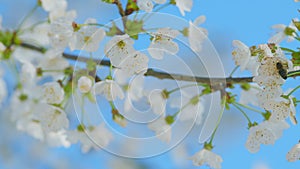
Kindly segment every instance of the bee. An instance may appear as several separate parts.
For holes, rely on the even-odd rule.
[[[288,66],[287,63],[277,62],[276,65],[277,71],[278,69],[278,74],[284,79],[286,80],[287,79],[287,75],[288,71],[287,73]]]

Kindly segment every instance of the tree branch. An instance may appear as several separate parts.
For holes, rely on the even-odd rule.
[[[159,79],[167,79],[183,81],[195,82],[208,84],[213,85],[220,85],[225,83],[228,84],[247,83],[252,82],[253,77],[229,77],[225,78],[209,77],[187,76],[189,75],[173,74],[169,73],[160,71],[157,71],[151,68],[150,67],[144,75],[146,76],[150,76],[155,77]],[[80,57],[76,55],[73,54],[63,53],[63,57],[67,59],[77,61],[75,60],[82,62],[86,62],[90,60],[90,58],[84,57]],[[34,46],[30,44],[24,43],[21,44],[22,47],[30,49],[43,53],[47,50],[46,49]],[[109,60],[91,59],[99,65],[106,66],[110,66],[110,62]],[[294,78],[300,75],[300,70],[296,70],[298,71],[292,71],[288,73],[290,79],[292,77]],[[299,72],[299,74],[294,74],[298,72]]]
[[[114,4],[116,4],[118,8],[119,13],[122,18],[122,19],[124,30],[125,33],[126,27],[127,17],[125,11],[122,6],[122,4],[120,0],[114,0]]]

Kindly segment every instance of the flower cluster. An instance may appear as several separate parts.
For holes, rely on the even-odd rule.
[[[145,102],[153,116],[158,117],[147,125],[157,138],[166,143],[172,143],[173,126],[175,122],[202,125],[212,125],[209,143],[205,142],[204,148],[190,158],[195,166],[208,165],[209,168],[221,169],[222,157],[212,152],[212,142],[222,119],[223,111],[219,114],[218,120],[214,115],[206,113],[206,98],[212,98],[218,92],[218,100],[213,107],[221,109],[223,103],[228,110],[230,103],[240,110],[248,120],[249,133],[245,147],[252,153],[258,152],[262,145],[274,144],[290,126],[286,119],[290,118],[291,124],[297,124],[295,107],[298,101],[292,95],[300,86],[291,91],[284,92],[282,86],[295,70],[294,65],[300,65],[300,52],[281,47],[277,45],[285,39],[289,42],[293,40],[300,40],[296,30],[300,30],[300,22],[295,18],[288,27],[282,24],[272,26],[278,31],[269,39],[269,43],[250,47],[237,40],[233,41],[234,50],[232,54],[234,62],[242,70],[248,70],[253,74],[253,83],[249,84],[234,80],[230,74],[228,82],[206,82],[202,83],[180,82],[178,87],[170,89],[163,85],[155,88],[153,84],[147,84],[145,76],[154,72],[150,65],[152,58],[156,63],[178,54],[180,47],[176,38],[186,37],[192,51],[199,56],[207,39],[208,31],[198,25],[205,23],[206,18],[203,14],[179,30],[167,27],[149,28],[146,22],[151,16],[150,12],[170,5],[176,6],[183,17],[193,6],[193,0],[129,0],[124,10],[120,0],[102,0],[106,3],[117,5],[119,12],[122,17],[122,24],[113,22],[109,25],[99,24],[95,18],[88,18],[83,23],[77,22],[76,11],[67,9],[67,0],[39,0],[37,6],[43,8],[48,14],[47,22],[36,23],[28,28],[21,24],[15,31],[5,30],[1,27],[2,18],[0,18],[0,59],[10,67],[16,76],[16,83],[13,93],[8,98],[7,86],[4,80],[5,73],[0,68],[0,108],[5,100],[10,102],[11,119],[15,124],[17,129],[25,132],[37,139],[43,141],[51,146],[59,146],[68,147],[72,144],[81,143],[82,152],[86,153],[92,149],[104,148],[113,141],[115,135],[101,122],[91,122],[90,115],[86,101],[90,104],[100,103],[107,104],[111,111],[112,120],[124,128],[129,122],[126,117],[135,113],[135,103]],[[239,106],[248,104],[259,107],[264,111],[254,109],[263,115],[264,119],[261,123],[253,122]],[[74,104],[75,108],[80,107],[81,113],[75,115],[80,118],[76,125],[70,124],[75,114],[68,110],[71,96],[75,102],[79,99],[79,104]],[[295,161],[300,159],[300,142],[288,152],[286,157],[288,161]],[[226,90],[234,86],[236,82],[243,88],[239,103],[235,101],[235,96]],[[139,40],[141,34],[150,37],[145,50],[140,52],[134,40]],[[135,11],[137,15],[140,9],[146,12],[142,17],[129,17]],[[156,77],[162,79],[169,76],[163,72],[157,72]],[[79,56],[66,53],[69,52],[89,54],[88,56]],[[287,59],[283,50],[290,52],[293,59]],[[104,60],[94,59],[99,53],[103,54]],[[189,79],[183,75],[175,75],[179,80]],[[78,60],[79,64],[71,62],[67,59]],[[117,105],[119,101],[124,103],[123,107]],[[104,103],[96,99],[106,99]],[[175,109],[177,112],[168,112]],[[245,106],[244,108],[253,109]]]
[[[295,116],[296,114],[294,101],[290,94],[285,94],[281,87],[287,78],[288,72],[293,70],[293,65],[291,61],[287,59],[279,46],[274,44],[268,44],[258,45],[258,47],[248,47],[240,41],[234,41],[233,44],[236,48],[233,53],[233,58],[235,61],[236,65],[240,66],[242,70],[250,70],[254,76],[253,81],[257,85],[252,85],[251,89],[246,92],[242,92],[241,97],[241,102],[245,104],[251,103],[256,106],[263,108],[266,112],[264,116],[266,120],[259,124],[250,124],[249,135],[246,144],[246,148],[253,153],[259,151],[261,144],[274,144],[276,140],[280,138],[282,135],[283,130],[289,128],[289,124],[286,122],[286,118],[290,117],[292,123],[295,124],[297,123]]]

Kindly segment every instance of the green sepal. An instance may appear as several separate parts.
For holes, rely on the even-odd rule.
[[[143,25],[145,23],[141,20],[142,21],[132,20],[134,21],[130,20],[127,20],[126,24],[126,28],[125,33],[127,33],[130,37],[134,39],[138,39],[139,32],[140,33],[144,31],[143,29]]]
[[[168,115],[168,116],[165,117],[165,120],[168,125],[174,124],[173,123],[175,120],[173,116]]]

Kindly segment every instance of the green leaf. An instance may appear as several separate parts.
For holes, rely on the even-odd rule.
[[[142,20],[140,21],[135,20],[131,21],[132,20],[127,20],[126,24],[126,28],[125,32],[132,38],[134,39],[138,39],[138,34],[142,32],[143,32],[143,26],[144,22]]]
[[[115,3],[115,0],[103,0],[101,1],[109,4],[111,4]]]
[[[113,21],[112,26],[109,30],[109,31],[106,32],[106,35],[109,36],[114,36],[122,33],[122,31],[118,28],[114,22]]]

